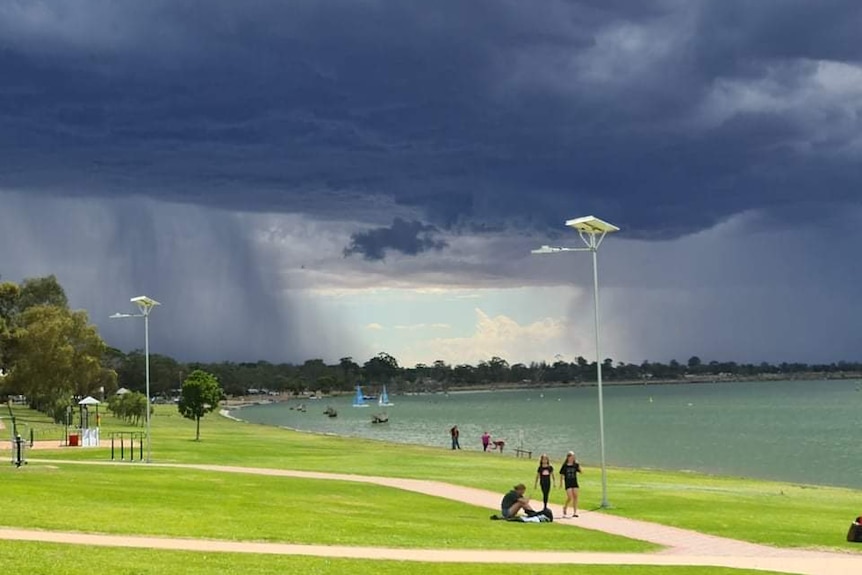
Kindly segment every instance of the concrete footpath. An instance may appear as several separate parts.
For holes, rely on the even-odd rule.
[[[597,512],[579,510],[579,518],[559,519],[557,524],[576,526],[651,542],[666,547],[656,553],[587,553],[571,552],[384,548],[288,544],[105,535],[18,529],[0,527],[0,539],[39,541],[73,544],[203,551],[298,555],[405,561],[484,563],[559,564],[680,565],[715,566],[754,569],[808,575],[858,575],[862,570],[862,554],[778,548],[754,544]],[[221,473],[236,473],[369,483],[426,494],[487,508],[489,513],[497,508],[501,496],[497,493],[433,481],[230,466],[150,463],[148,467],[186,468]],[[115,465],[111,462],[82,462],[47,460],[39,463],[60,464]]]

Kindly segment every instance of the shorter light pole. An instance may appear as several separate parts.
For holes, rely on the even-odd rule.
[[[128,318],[135,318],[140,317],[144,318],[145,328],[145,374],[146,408],[146,435],[147,451],[146,462],[151,463],[151,419],[150,414],[151,408],[150,385],[149,348],[148,321],[149,315],[154,307],[160,305],[160,303],[146,296],[138,296],[130,299],[131,302],[137,304],[140,314],[126,314],[116,313],[110,316],[111,319]]]
[[[619,231],[618,227],[593,216],[586,216],[566,221],[566,225],[577,230],[586,247],[554,247],[545,245],[530,252],[536,254],[543,254],[565,252],[578,252],[587,251],[592,253],[593,265],[595,340],[599,419],[599,434],[602,487],[602,495],[601,508],[610,508],[607,495],[607,477],[605,455],[602,376],[599,331],[599,309],[597,259],[597,251],[606,234]]]

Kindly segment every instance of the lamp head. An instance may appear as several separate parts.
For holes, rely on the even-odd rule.
[[[594,216],[584,216],[566,221],[566,226],[572,227],[581,233],[596,234],[604,234],[619,231],[620,228]]]
[[[162,304],[151,298],[142,295],[130,299],[131,302],[136,304],[140,307],[145,308],[151,308]]]
[[[536,254],[542,254],[553,253],[560,250],[551,247],[551,246],[547,245],[542,245],[540,248],[531,250],[531,253]]]
[[[118,319],[122,318],[133,317],[129,314],[124,314],[117,312],[119,313],[115,313],[108,317],[111,319]]]

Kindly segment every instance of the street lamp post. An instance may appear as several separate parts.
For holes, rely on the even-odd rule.
[[[147,451],[146,462],[151,463],[151,414],[150,377],[149,354],[149,336],[148,321],[149,315],[154,307],[160,305],[160,303],[146,296],[138,296],[130,299],[131,302],[136,304],[140,310],[140,314],[126,314],[116,313],[110,316],[111,319],[139,317],[143,317],[145,325],[145,381],[146,403],[146,435]]]
[[[564,252],[588,251],[592,253],[594,289],[594,309],[596,362],[599,416],[599,431],[602,486],[602,496],[601,507],[606,508],[610,507],[607,496],[607,476],[605,454],[603,403],[602,366],[600,350],[599,325],[599,308],[597,258],[597,251],[606,234],[619,231],[618,227],[593,216],[586,216],[566,221],[566,225],[577,230],[586,247],[577,248],[569,247],[554,247],[546,245],[532,251],[532,253],[541,254]]]

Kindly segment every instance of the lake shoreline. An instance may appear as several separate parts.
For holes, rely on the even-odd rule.
[[[658,378],[630,380],[602,380],[602,386],[638,386],[735,383],[753,383],[791,381],[835,381],[858,380],[862,386],[862,372],[801,372],[797,374],[764,374],[748,377],[721,374],[717,375],[695,375],[682,378]],[[396,383],[390,395],[426,395],[468,392],[476,392],[505,390],[510,391],[526,391],[540,389],[560,389],[590,387],[598,387],[597,381],[563,382],[520,382],[509,382],[487,383],[454,387],[439,384],[413,391],[402,391]],[[306,394],[294,394],[287,392],[277,394],[237,396],[226,399],[222,403],[227,409],[235,409],[251,405],[264,405],[298,400],[316,402],[353,394],[353,391],[340,391],[312,398]]]

